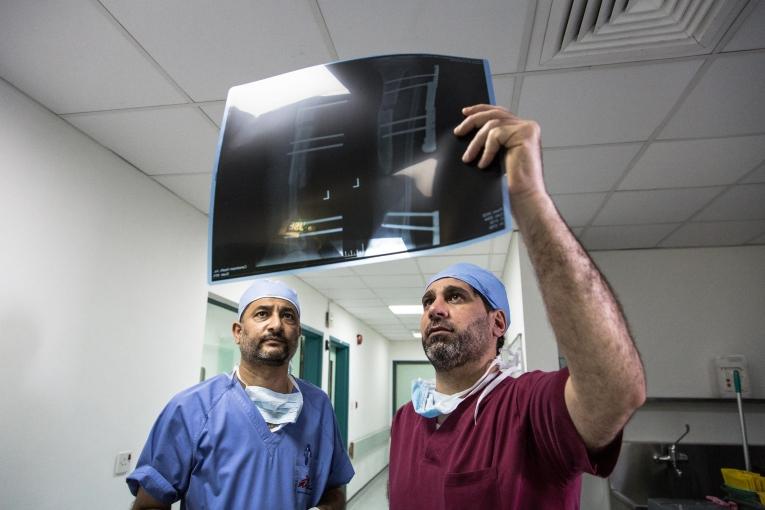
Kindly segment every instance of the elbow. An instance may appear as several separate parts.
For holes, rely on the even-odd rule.
[[[625,392],[625,410],[630,416],[645,403],[647,396],[647,392],[645,379],[643,371],[641,370],[639,375],[634,378],[633,382]]]

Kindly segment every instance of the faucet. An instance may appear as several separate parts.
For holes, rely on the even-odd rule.
[[[670,462],[674,471],[678,477],[681,477],[683,472],[678,466],[678,462],[688,460],[688,456],[685,454],[677,451],[677,444],[689,433],[690,429],[689,425],[685,424],[685,431],[674,443],[667,448],[667,453],[664,455],[654,454],[653,459],[657,462]]]

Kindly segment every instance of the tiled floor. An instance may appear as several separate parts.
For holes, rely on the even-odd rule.
[[[346,510],[388,510],[388,502],[386,493],[388,478],[388,470],[386,467],[382,472],[369,482],[366,486],[353,496],[346,506]]]

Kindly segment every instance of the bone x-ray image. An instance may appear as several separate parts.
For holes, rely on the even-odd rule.
[[[316,66],[231,88],[228,96],[214,175],[210,221],[210,281],[217,281],[376,258],[398,253],[422,252],[486,236],[509,228],[509,208],[499,162],[485,171],[462,163],[461,157],[470,140],[456,138],[451,130],[463,120],[462,106],[492,102],[489,65],[483,60],[427,55],[391,55]]]

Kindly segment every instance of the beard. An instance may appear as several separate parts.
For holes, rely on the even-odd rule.
[[[292,354],[289,341],[282,334],[268,335],[255,339],[248,338],[240,344],[240,351],[242,359],[251,364],[258,364],[272,366],[281,366],[288,362]],[[280,347],[266,346],[268,341],[274,341],[278,342]]]
[[[438,326],[449,328],[453,331],[443,331],[424,335],[422,342],[426,356],[437,371],[448,371],[462,366],[469,362],[479,359],[483,353],[489,340],[488,335],[489,315],[485,317],[479,317],[461,330],[456,330],[452,324],[446,321],[432,322],[429,327]]]

